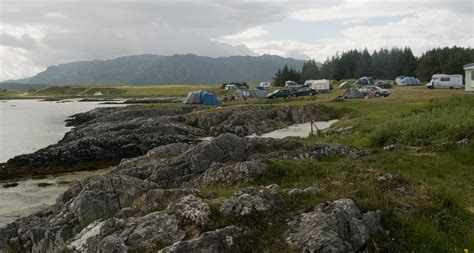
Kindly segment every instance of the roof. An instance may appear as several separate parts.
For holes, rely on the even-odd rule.
[[[468,64],[467,64],[463,66],[465,70],[468,69],[474,69],[474,63],[470,63]]]
[[[435,74],[431,77],[434,78],[449,77],[454,77],[454,76],[458,77],[459,76],[463,76],[459,74],[450,75],[446,74]]]

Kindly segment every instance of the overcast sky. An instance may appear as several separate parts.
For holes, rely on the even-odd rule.
[[[207,56],[252,55],[273,54],[301,59],[314,59],[321,62],[333,54],[355,48],[374,50],[383,47],[410,46],[417,55],[430,48],[448,46],[474,47],[474,0],[416,1],[360,1],[356,0],[340,1],[293,1],[263,0],[259,1],[201,0],[181,2],[175,1],[121,0],[16,0],[12,1],[0,0],[0,59],[1,63],[0,80],[23,78],[33,75],[49,66],[79,60],[106,59],[135,54],[156,54],[165,55],[191,53]]]

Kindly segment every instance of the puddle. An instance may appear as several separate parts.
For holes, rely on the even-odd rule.
[[[286,128],[276,130],[261,135],[258,137],[263,137],[281,139],[288,137],[308,137],[311,133],[311,122],[306,122],[308,123],[304,123],[292,125]],[[319,121],[314,123],[319,130],[327,129],[333,124],[339,120],[332,120],[330,121]],[[254,138],[258,136],[255,134],[248,136],[249,137]],[[317,129],[313,127],[313,131],[316,133]]]
[[[32,179],[20,181],[17,181],[18,185],[19,186],[7,188],[2,187],[5,183],[0,183],[0,228],[11,222],[19,218],[27,216],[48,206],[53,205],[58,197],[68,189],[69,182],[91,176],[106,174],[111,169],[101,169],[103,170],[75,172],[53,176],[42,179]]]
[[[304,123],[292,125],[286,128],[276,130],[261,135],[258,137],[263,137],[281,139],[288,137],[308,137],[311,133],[311,122],[306,122],[308,123]],[[338,121],[337,118],[336,120],[324,121],[318,121],[314,123],[319,130],[327,129],[327,128],[331,127],[334,123]],[[210,141],[215,137],[203,137],[199,139],[202,141]],[[257,134],[246,136],[250,138],[254,138],[257,137]],[[317,129],[313,127],[314,134],[316,133]]]

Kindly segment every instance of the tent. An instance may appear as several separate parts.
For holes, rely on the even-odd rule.
[[[373,78],[371,77],[363,77],[359,78],[356,82],[356,84],[362,84],[364,85],[373,84],[375,83]]]
[[[349,88],[351,86],[348,81],[345,81],[339,85],[339,88],[342,88],[340,89],[345,88]]]
[[[346,90],[343,96],[343,98],[350,99],[355,99],[364,98],[364,96],[357,88],[353,87],[351,87]]]
[[[217,96],[213,93],[207,92],[208,91],[199,90],[201,91],[197,91],[189,92],[186,99],[183,103],[190,104],[194,104],[213,105],[218,105],[220,102]]]
[[[263,90],[257,89],[239,89],[235,91],[234,95],[237,100],[241,100],[245,98],[245,99],[250,98],[266,98],[267,94],[267,92]]]
[[[418,78],[412,77],[403,77],[400,81],[399,85],[408,86],[413,86],[420,85],[421,83]]]

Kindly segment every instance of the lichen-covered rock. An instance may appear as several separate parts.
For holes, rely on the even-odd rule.
[[[362,249],[373,234],[382,230],[380,221],[381,215],[381,211],[375,211],[362,214],[359,209],[353,201],[349,199],[340,199],[335,201],[322,203],[316,206],[313,211],[301,214],[293,220],[288,223],[289,228],[286,233],[286,242],[293,248],[302,252],[356,252]]]
[[[201,192],[197,189],[191,188],[184,188],[180,189],[153,189],[148,191],[138,199],[134,203],[132,208],[138,212],[143,213],[148,213],[153,211],[162,210],[166,209],[169,204],[178,199],[184,196],[192,194],[197,196]]]
[[[232,197],[228,199],[221,205],[220,210],[223,214],[228,215],[232,215],[241,216],[250,215],[256,212],[264,212],[271,208],[274,204],[273,197],[272,195],[276,194],[278,190],[271,187],[267,188],[265,187],[256,189],[251,187],[247,187],[235,193]]]
[[[198,252],[215,253],[219,253],[226,252],[234,243],[234,238],[242,233],[244,229],[234,226],[230,226],[220,229],[203,233],[200,237],[193,239],[185,241],[178,242],[159,251],[159,253],[179,253]]]
[[[245,161],[243,162],[239,162],[228,165],[224,165],[219,163],[213,164],[205,172],[193,179],[193,185],[200,186],[205,186],[217,184],[232,184],[240,181],[243,182],[250,182],[259,176],[268,165],[264,163],[252,161]]]
[[[149,252],[154,251],[172,244],[183,239],[185,235],[184,231],[179,230],[179,223],[174,215],[170,215],[165,212],[154,212],[138,218],[132,217],[126,220],[118,219],[110,219],[105,221],[92,223],[73,238],[69,240],[67,247],[70,250],[76,252],[94,252],[101,251],[110,252],[115,250],[117,252]]]
[[[62,196],[58,200],[55,208],[48,209],[48,212],[40,212],[16,221],[5,228],[0,228],[0,234],[4,238],[0,238],[0,246],[3,244],[6,250],[15,248],[22,251],[31,252],[48,252],[61,246],[63,242],[81,231],[81,229],[98,220],[110,218],[122,209],[131,205],[135,199],[142,195],[148,190],[156,188],[156,184],[123,175],[110,175],[91,177],[83,181],[73,183],[67,192]]]
[[[208,221],[208,217],[211,212],[209,205],[200,198],[193,195],[187,195],[180,198],[176,201],[172,203],[168,206],[168,210],[176,214],[180,218],[187,220],[191,222],[195,225],[200,226],[205,225]]]

